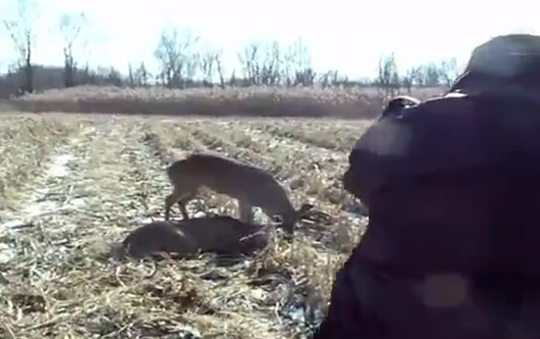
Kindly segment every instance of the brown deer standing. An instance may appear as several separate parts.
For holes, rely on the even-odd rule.
[[[240,220],[246,223],[253,223],[253,218],[252,206],[259,206],[268,217],[279,216],[282,222],[280,226],[287,234],[292,235],[295,223],[298,219],[298,215],[303,214],[314,206],[305,204],[298,210],[293,207],[285,190],[271,174],[264,170],[248,163],[230,159],[216,154],[208,153],[194,153],[186,158],[175,162],[167,168],[167,174],[173,186],[173,192],[166,198],[165,215],[165,220],[169,220],[171,206],[177,202],[184,219],[189,218],[185,205],[196,196],[200,188],[205,187],[217,193],[226,195],[238,201]]]

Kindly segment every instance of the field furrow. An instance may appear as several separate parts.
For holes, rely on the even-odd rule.
[[[121,338],[134,337],[126,332],[140,331],[151,324],[156,313],[137,319],[137,307],[142,307],[139,300],[146,299],[144,290],[134,293],[115,276],[115,267],[101,257],[107,250],[106,241],[120,239],[140,221],[159,211],[166,182],[159,163],[141,141],[144,132],[136,127],[112,121],[89,127],[77,138],[70,141],[58,156],[70,160],[66,162],[56,161],[57,170],[43,177],[43,182],[36,183],[36,190],[48,189],[47,195],[39,201],[30,201],[38,211],[26,222],[27,226],[9,235],[10,240],[15,243],[16,257],[7,262],[4,276],[10,282],[2,290],[2,322],[0,326],[6,333],[13,333],[17,337],[24,333],[24,337],[87,337],[109,335],[119,330],[110,325],[115,323],[134,327],[114,336]],[[22,210],[20,217],[24,220],[27,210]],[[135,274],[142,269],[134,268]]]
[[[303,123],[300,129],[298,124],[287,120],[283,120],[269,124],[253,123],[249,123],[252,127],[273,135],[279,138],[294,138],[301,142],[311,144],[317,147],[325,148],[332,151],[350,152],[350,151],[361,134],[363,130],[369,126],[369,123],[357,123],[351,126],[346,127],[341,124],[328,124],[310,121]]]
[[[54,151],[57,146],[66,141],[71,132],[77,129],[77,124],[67,124],[52,120],[47,120],[35,115],[26,115],[17,117],[5,116],[0,122],[0,211],[7,208],[16,208],[13,204],[25,190],[21,188],[25,183],[32,182],[33,178],[40,173],[44,164]]]
[[[43,129],[23,117],[13,118],[16,134],[0,134],[0,172],[11,174],[24,171],[23,179],[4,179],[3,184],[12,210],[0,209],[0,337],[21,337],[33,339],[49,337],[76,338],[239,338],[305,338],[324,310],[335,272],[359,238],[364,221],[341,209],[353,199],[340,188],[340,177],[347,165],[347,153],[322,147],[293,136],[283,137],[271,131],[283,122],[264,120],[181,119],[177,121],[131,117],[102,117],[91,119],[74,115],[69,117],[37,118]],[[233,158],[250,161],[270,171],[289,191],[295,207],[307,202],[315,203],[316,209],[331,216],[332,224],[312,219],[302,222],[292,245],[276,237],[266,257],[251,258],[227,264],[210,253],[191,260],[126,260],[119,262],[110,256],[110,243],[120,241],[132,230],[143,223],[163,218],[164,200],[172,188],[164,170],[171,162],[197,150],[212,150]],[[191,213],[210,211],[237,216],[237,208],[233,199],[206,191],[187,205]],[[315,128],[313,122],[295,122],[294,130],[310,130]],[[21,156],[11,148],[14,144],[23,145],[29,152]],[[0,131],[8,129],[0,123]]]

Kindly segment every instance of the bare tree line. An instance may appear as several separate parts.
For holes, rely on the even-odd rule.
[[[134,64],[128,61],[128,74],[123,74],[113,67],[92,69],[86,64],[81,63],[82,55],[75,55],[76,45],[85,47],[87,43],[84,39],[84,34],[88,24],[84,13],[68,14],[60,14],[56,30],[63,40],[63,68],[36,66],[34,59],[37,35],[36,26],[39,15],[35,0],[15,0],[17,10],[14,18],[1,20],[17,53],[13,64],[0,83],[0,87],[11,86],[11,92],[22,94],[55,87],[70,87],[87,84],[137,87],[158,85],[173,88],[246,86],[312,86],[316,85],[324,87],[341,86],[345,87],[360,86],[377,87],[387,95],[391,95],[404,88],[410,92],[413,87],[434,87],[447,85],[455,78],[459,70],[455,59],[421,65],[400,72],[394,54],[380,57],[377,78],[363,81],[354,81],[335,70],[320,72],[313,70],[309,50],[300,38],[289,45],[282,45],[277,41],[248,43],[237,56],[240,69],[228,69],[223,61],[223,51],[219,49],[202,48],[201,37],[191,34],[182,34],[176,29],[164,29],[157,40],[153,55],[158,65],[158,71],[152,74],[144,62]],[[46,68],[57,73],[48,76],[49,82],[39,78],[38,73],[44,73]],[[58,84],[58,72],[62,81]]]

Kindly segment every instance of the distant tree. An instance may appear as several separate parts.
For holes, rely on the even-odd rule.
[[[452,86],[451,85],[458,76],[460,72],[459,68],[457,64],[457,60],[454,58],[450,58],[450,59],[442,61],[440,66],[441,72],[442,83],[448,87]]]
[[[260,74],[262,66],[260,63],[259,56],[260,47],[258,43],[252,42],[245,46],[243,51],[238,56],[239,61],[242,66],[243,76],[247,81],[249,85],[260,85]]]
[[[342,75],[336,70],[330,70],[321,74],[318,81],[320,81],[321,84],[323,88],[332,87],[334,87],[344,83],[348,81],[348,79],[346,76]]]
[[[77,63],[75,59],[73,51],[75,43],[80,36],[83,28],[87,23],[86,15],[82,12],[77,14],[62,14],[59,21],[59,28],[64,40],[63,52],[64,60],[64,87],[72,87],[76,85],[75,80],[75,75],[77,68]]]
[[[32,60],[36,37],[34,26],[39,18],[36,2],[33,0],[17,0],[16,5],[16,14],[12,19],[3,19],[3,24],[9,35],[16,50],[17,58],[15,65],[17,72],[24,74],[24,82],[20,89],[21,93],[32,93],[34,90],[34,78]]]
[[[399,74],[396,59],[393,53],[386,56],[381,57],[379,61],[378,72],[378,76],[375,82],[376,86],[380,88],[383,92],[386,99],[392,97],[396,95],[401,87]]]
[[[197,70],[199,60],[194,50],[195,46],[201,38],[194,36],[188,33],[181,39],[177,29],[162,31],[158,45],[154,51],[154,55],[158,62],[159,66],[159,71],[158,78],[164,85],[170,88],[184,88],[188,82],[188,80],[192,80]]]
[[[149,85],[150,74],[148,72],[144,62],[141,62],[139,66],[138,66],[136,70],[132,64],[128,64],[128,79],[130,87],[145,87]]]
[[[293,85],[294,86],[298,85],[309,86],[313,85],[317,75],[311,65],[311,58],[307,47],[301,38],[298,38],[288,47],[284,57],[284,84],[287,86]]]
[[[254,85],[275,86],[280,84],[283,82],[285,73],[283,68],[284,60],[280,45],[278,41],[272,41],[271,43],[265,44],[258,42],[252,42],[246,45],[241,53],[238,54],[238,59],[242,67],[243,75],[247,85]]]
[[[216,71],[220,72],[221,62],[221,51],[208,51],[200,56],[199,64],[203,75],[203,86],[208,87],[212,87],[214,75]]]

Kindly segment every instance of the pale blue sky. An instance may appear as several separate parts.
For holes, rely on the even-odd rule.
[[[310,50],[312,63],[316,70],[336,69],[352,77],[373,75],[376,71],[378,59],[382,54],[394,52],[402,69],[414,64],[454,57],[464,64],[473,47],[494,35],[515,32],[539,33],[540,23],[535,6],[528,0],[503,1],[499,3],[469,0],[436,1],[414,0],[401,1],[393,0],[375,2],[344,0],[321,1],[287,0],[264,1],[260,0],[192,0],[113,1],[93,0],[37,0],[40,14],[35,57],[37,63],[62,65],[62,50],[61,37],[55,32],[61,14],[85,11],[91,24],[85,31],[90,44],[81,56],[92,65],[113,66],[126,73],[128,62],[137,63],[141,61],[153,63],[153,51],[163,28],[168,25],[183,29],[188,27],[203,39],[205,45],[223,48],[229,71],[235,66],[238,51],[250,40],[278,40],[286,44],[300,36]],[[6,32],[0,33],[0,66],[3,70],[13,55],[7,52],[13,50]],[[15,0],[0,0],[0,16],[7,16]]]

